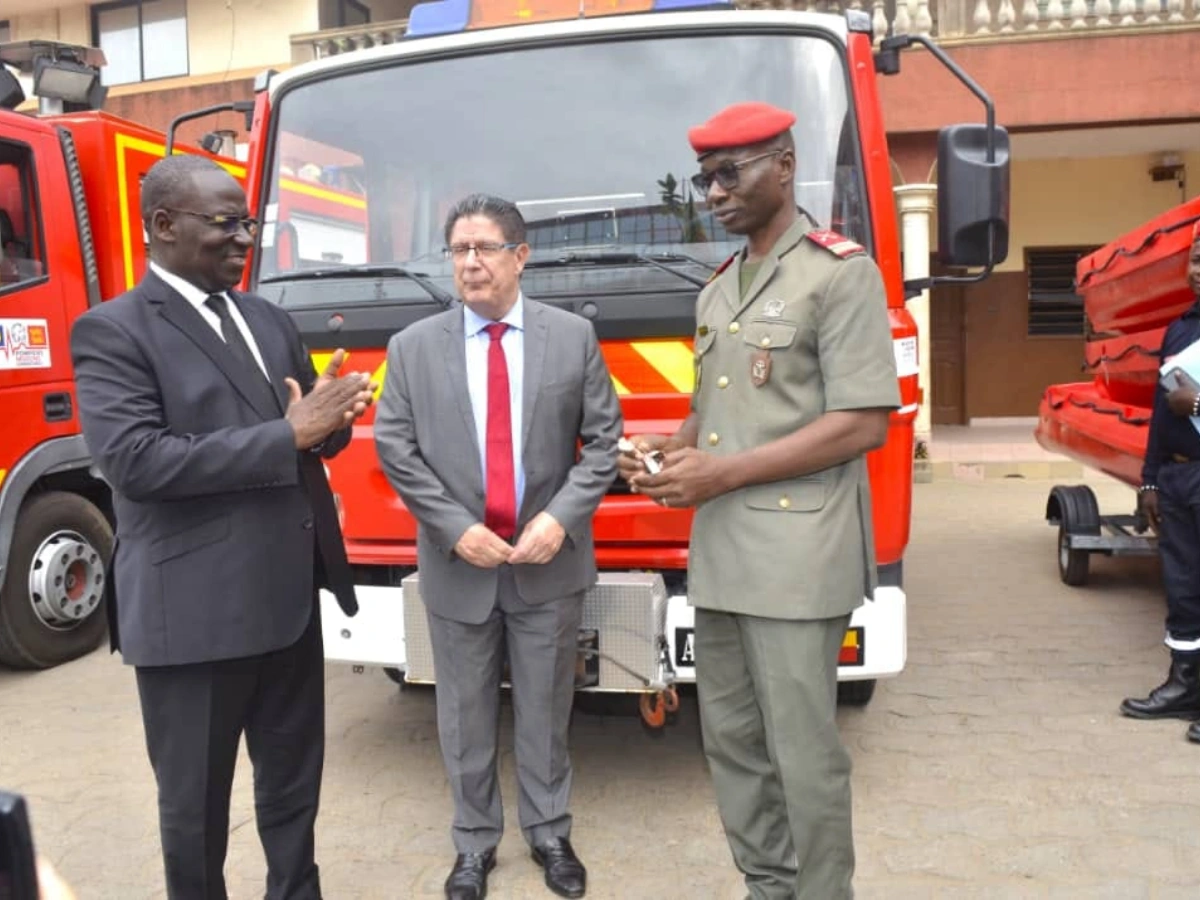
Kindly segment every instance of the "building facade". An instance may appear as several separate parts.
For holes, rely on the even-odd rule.
[[[1200,192],[1200,101],[1191,60],[1200,59],[1200,0],[879,0],[838,4],[830,0],[750,0],[742,5],[832,10],[844,5],[869,9],[879,35],[888,29],[931,36],[995,98],[997,121],[1009,129],[1013,147],[1009,259],[981,284],[935,288],[929,302],[927,401],[933,424],[965,424],[973,420],[1033,416],[1045,385],[1087,378],[1082,371],[1085,322],[1073,285],[1074,261],[1084,253]],[[123,0],[92,4],[34,0],[3,0],[0,40],[52,39],[102,47],[108,57],[106,110],[162,130],[181,112],[251,96],[253,79],[260,71],[398,39],[414,0]],[[881,87],[897,185],[935,181],[936,129],[948,123],[980,120],[979,102],[922,50],[906,52],[900,77],[883,79]],[[179,139],[194,142],[205,132],[227,129],[245,134],[238,116],[223,114],[183,125]]]

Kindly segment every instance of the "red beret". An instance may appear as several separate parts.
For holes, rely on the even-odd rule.
[[[745,102],[728,106],[701,125],[689,129],[688,138],[694,150],[701,154],[720,149],[744,146],[770,139],[788,130],[797,120],[793,113],[762,102]]]

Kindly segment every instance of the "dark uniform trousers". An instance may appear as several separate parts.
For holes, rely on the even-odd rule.
[[[1158,540],[1164,583],[1168,606],[1167,630],[1173,642],[1200,641],[1200,462],[1166,462],[1158,473],[1160,525]],[[1174,657],[1200,658],[1200,646],[1193,650],[1172,649]]]
[[[230,798],[240,736],[245,733],[248,753],[253,766],[256,824],[267,862],[267,898],[317,900],[321,897],[313,841],[324,755],[324,664],[319,609],[315,596],[313,615],[297,643],[277,651],[245,658],[164,667],[137,667],[136,672],[149,756],[158,786],[160,826],[169,900],[225,900],[227,894],[223,871],[228,839]]]

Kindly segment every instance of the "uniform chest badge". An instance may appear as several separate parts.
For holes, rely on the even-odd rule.
[[[751,361],[750,372],[751,380],[755,387],[760,387],[768,382],[771,369],[771,359],[769,351],[764,349],[757,349],[751,355]]]
[[[783,300],[779,299],[769,299],[764,305],[763,316],[773,318],[780,318],[783,313],[785,305]]]

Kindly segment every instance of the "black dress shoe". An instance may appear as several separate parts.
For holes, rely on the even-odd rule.
[[[545,869],[545,884],[554,893],[565,898],[579,898],[585,896],[586,886],[586,870],[566,838],[556,838],[532,848],[532,857],[536,863]]]
[[[1194,719],[1200,718],[1200,662],[1192,659],[1173,659],[1166,680],[1145,698],[1128,698],[1123,701],[1120,708],[1122,713],[1135,718],[1146,719],[1171,718]]]
[[[496,861],[494,848],[480,853],[469,853],[459,854],[444,887],[447,900],[484,900],[487,894],[487,875],[495,867]]]
[[[1187,739],[1192,742],[1200,743],[1200,722],[1193,722],[1188,728],[1186,735]]]

